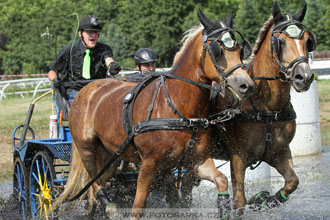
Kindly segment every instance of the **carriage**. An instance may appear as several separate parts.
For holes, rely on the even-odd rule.
[[[20,205],[20,211],[22,215],[22,219],[32,218],[37,219],[44,214],[48,217],[52,215],[51,209],[53,200],[63,188],[66,182],[67,176],[69,169],[71,157],[71,146],[72,138],[68,127],[61,124],[56,118],[60,116],[59,114],[51,120],[53,130],[48,139],[35,139],[35,133],[32,127],[29,126],[30,122],[36,102],[47,95],[54,92],[51,90],[33,101],[29,108],[26,118],[25,123],[16,127],[13,132],[12,137],[14,169],[13,192],[17,199]],[[58,108],[55,102],[56,107]]]

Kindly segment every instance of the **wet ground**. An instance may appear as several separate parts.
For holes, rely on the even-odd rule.
[[[297,190],[292,194],[290,196],[288,201],[280,207],[272,210],[266,210],[266,212],[256,212],[246,208],[244,215],[238,219],[257,219],[264,220],[268,219],[277,220],[309,220],[311,219],[330,220],[330,147],[323,147],[321,155],[298,157],[293,158],[293,160],[295,171],[300,181]],[[198,188],[194,190],[194,198],[193,205],[196,207],[207,207],[214,206],[216,199],[216,192],[217,191],[203,188],[203,184],[209,186],[209,183],[202,183]],[[284,184],[284,179],[278,174],[276,170],[272,168],[271,173],[271,183],[269,183],[271,194],[275,194],[278,190],[282,188]],[[249,199],[257,193],[264,190],[265,184],[260,187],[259,184],[250,183],[245,185],[247,199]],[[231,187],[228,192],[232,192]]]
[[[293,159],[295,170],[299,178],[300,182],[297,190],[292,194],[287,202],[278,208],[261,212],[256,212],[246,208],[244,215],[239,217],[234,215],[232,219],[238,219],[283,220],[306,220],[313,219],[326,220],[330,219],[330,147],[323,147],[320,155],[297,157]],[[200,185],[193,190],[193,202],[192,209],[170,210],[169,214],[159,209],[151,209],[150,215],[144,219],[215,219],[217,192],[213,186],[206,182],[202,181]],[[0,219],[8,219],[12,220],[21,218],[17,213],[18,207],[17,205],[10,196],[12,192],[12,183],[10,179],[1,183],[0,188]],[[271,170],[271,182],[266,182],[266,188],[269,188],[272,194],[276,193],[282,187],[284,183],[283,179],[275,170]],[[248,199],[265,188],[265,183],[261,184],[250,182],[246,184],[246,194]],[[59,219],[77,219],[81,220],[85,218],[70,215]],[[233,192],[230,187],[228,192]]]

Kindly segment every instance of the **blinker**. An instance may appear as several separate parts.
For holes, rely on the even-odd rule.
[[[235,49],[236,44],[236,40],[233,40],[233,39],[230,33],[229,32],[225,32],[225,33],[221,35],[220,39],[217,41],[220,41],[224,46],[225,47],[228,49]]]
[[[297,26],[295,25],[289,25],[289,27],[288,25],[284,31],[284,33],[288,36],[292,38],[298,38],[298,39],[302,37],[304,31]]]

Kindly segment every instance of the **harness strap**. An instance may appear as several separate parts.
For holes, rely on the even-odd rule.
[[[157,83],[156,88],[153,95],[152,101],[148,108],[148,112],[147,115],[146,120],[149,120],[150,119],[153,108],[155,101],[156,98],[161,84],[161,83],[160,79]]]
[[[144,88],[159,76],[155,75],[152,75],[147,77],[130,91],[127,93],[124,99],[123,114],[123,126],[125,131],[127,135],[131,133],[132,129],[132,114],[133,104],[135,100],[138,95],[142,90]]]
[[[280,77],[278,74],[277,76],[267,77],[253,77],[252,80],[275,80],[280,79]]]
[[[221,89],[221,86],[216,82],[214,83],[213,84],[213,85],[211,89],[210,96],[210,110],[209,115],[211,115],[215,113],[216,111],[217,104],[217,100],[218,94]]]
[[[272,140],[272,125],[271,127],[272,121],[268,121],[267,124],[266,131],[265,148],[265,149],[261,158],[265,158],[266,155],[269,149],[270,144]],[[251,165],[250,166],[250,170],[253,170],[257,168],[262,162],[262,160],[259,160],[257,164],[255,166]]]
[[[170,78],[176,79],[192,84],[196,86],[202,87],[207,89],[211,89],[212,86],[207,84],[202,83],[187,79],[179,76],[173,75],[168,72],[163,72],[165,73],[159,73],[161,74],[157,76],[159,76],[162,75],[167,77]]]
[[[238,116],[234,119],[238,121],[249,122],[253,122],[266,123],[269,121],[275,122],[279,122],[290,121],[296,119],[296,114],[293,108],[286,108],[280,111],[258,111],[252,110],[250,111],[242,110],[241,114],[237,115]]]
[[[165,94],[166,99],[169,106],[173,112],[174,113],[178,115],[185,120],[187,120],[187,118],[180,112],[176,109],[169,97],[166,87],[165,83],[164,76],[160,76],[160,79],[164,94]]]
[[[193,129],[191,138],[190,139],[188,145],[187,151],[186,151],[184,156],[180,162],[177,169],[178,169],[178,177],[176,183],[176,184],[179,189],[181,188],[181,184],[179,183],[181,183],[182,171],[182,167],[184,163],[190,154],[191,151],[193,146],[194,146],[195,142],[196,134],[196,129]]]
[[[288,102],[287,107],[281,111],[277,112],[271,111],[261,112],[257,112],[251,111],[248,113],[252,113],[252,117],[249,119],[244,121],[251,121],[255,122],[266,123],[266,128],[265,147],[264,152],[261,158],[265,158],[267,153],[269,149],[270,144],[272,140],[272,121],[279,122],[295,120],[296,118],[296,114],[290,102]],[[258,160],[260,161],[255,165],[256,166],[250,165],[250,169],[253,170],[255,169],[261,164],[262,160]]]
[[[200,129],[204,129],[208,128],[209,124],[209,123],[208,119],[204,118],[186,118],[186,120],[178,118],[153,118],[155,119],[145,120],[147,121],[142,121],[133,126],[133,131],[135,135],[137,135],[143,133],[147,131],[156,130],[189,130]]]

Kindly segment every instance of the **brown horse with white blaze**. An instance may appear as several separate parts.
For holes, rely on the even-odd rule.
[[[213,153],[213,158],[229,160],[231,164],[231,175],[234,205],[240,215],[242,214],[246,201],[244,184],[245,170],[250,166],[259,161],[264,161],[276,169],[285,178],[285,186],[272,196],[267,192],[260,192],[250,200],[250,204],[254,204],[258,207],[265,206],[272,207],[277,206],[286,201],[291,193],[295,191],[299,183],[298,178],[294,171],[291,153],[289,145],[295,134],[296,125],[295,121],[296,115],[290,101],[290,90],[292,86],[298,93],[308,90],[314,78],[308,63],[308,53],[316,48],[316,41],[312,32],[301,23],[305,15],[307,6],[304,1],[302,11],[295,15],[282,14],[276,0],[273,6],[272,16],[264,25],[259,34],[258,39],[254,48],[251,62],[248,71],[251,78],[255,81],[256,87],[250,99],[240,102],[238,106],[241,111],[233,120],[215,129],[215,141],[217,151]],[[228,107],[227,103],[231,96],[222,97],[218,96],[218,103],[216,112],[220,112]],[[213,160],[209,160],[202,166],[214,166]]]
[[[65,190],[57,201],[57,205],[61,203],[70,195],[72,196],[86,184],[84,171],[88,172],[88,180],[93,179],[98,173],[103,164],[109,159],[101,155],[117,155],[118,150],[122,149],[119,159],[136,163],[141,163],[138,178],[136,194],[133,206],[133,214],[137,214],[145,208],[148,192],[156,175],[161,171],[174,169],[181,161],[188,170],[203,163],[210,155],[211,147],[211,138],[206,119],[209,112],[210,82],[215,81],[230,88],[238,97],[244,99],[251,94],[254,86],[253,82],[242,65],[240,56],[241,48],[237,43],[229,50],[224,47],[218,39],[226,27],[225,23],[212,22],[198,9],[198,16],[203,26],[191,32],[178,54],[178,62],[169,73],[162,73],[157,77],[149,77],[139,86],[144,88],[138,91],[135,83],[127,82],[117,79],[108,79],[98,80],[87,85],[77,94],[70,109],[69,118],[69,124],[73,142],[73,155],[71,172]],[[225,177],[218,171],[211,168],[210,173],[202,176],[216,183],[219,192],[226,191],[220,181]],[[210,41],[224,53],[220,56],[215,58],[210,48]],[[94,198],[101,185],[108,179],[108,177],[92,184]],[[193,145],[188,155],[186,154],[188,146],[192,141]],[[234,35],[227,36],[235,43]],[[155,124],[159,127],[152,129],[148,128]],[[113,165],[109,168],[113,170],[117,167]],[[146,129],[143,133],[138,129]],[[166,119],[172,122],[167,124]],[[143,128],[142,124],[149,125]],[[171,128],[171,123],[176,127]],[[161,124],[165,120],[165,125]]]

